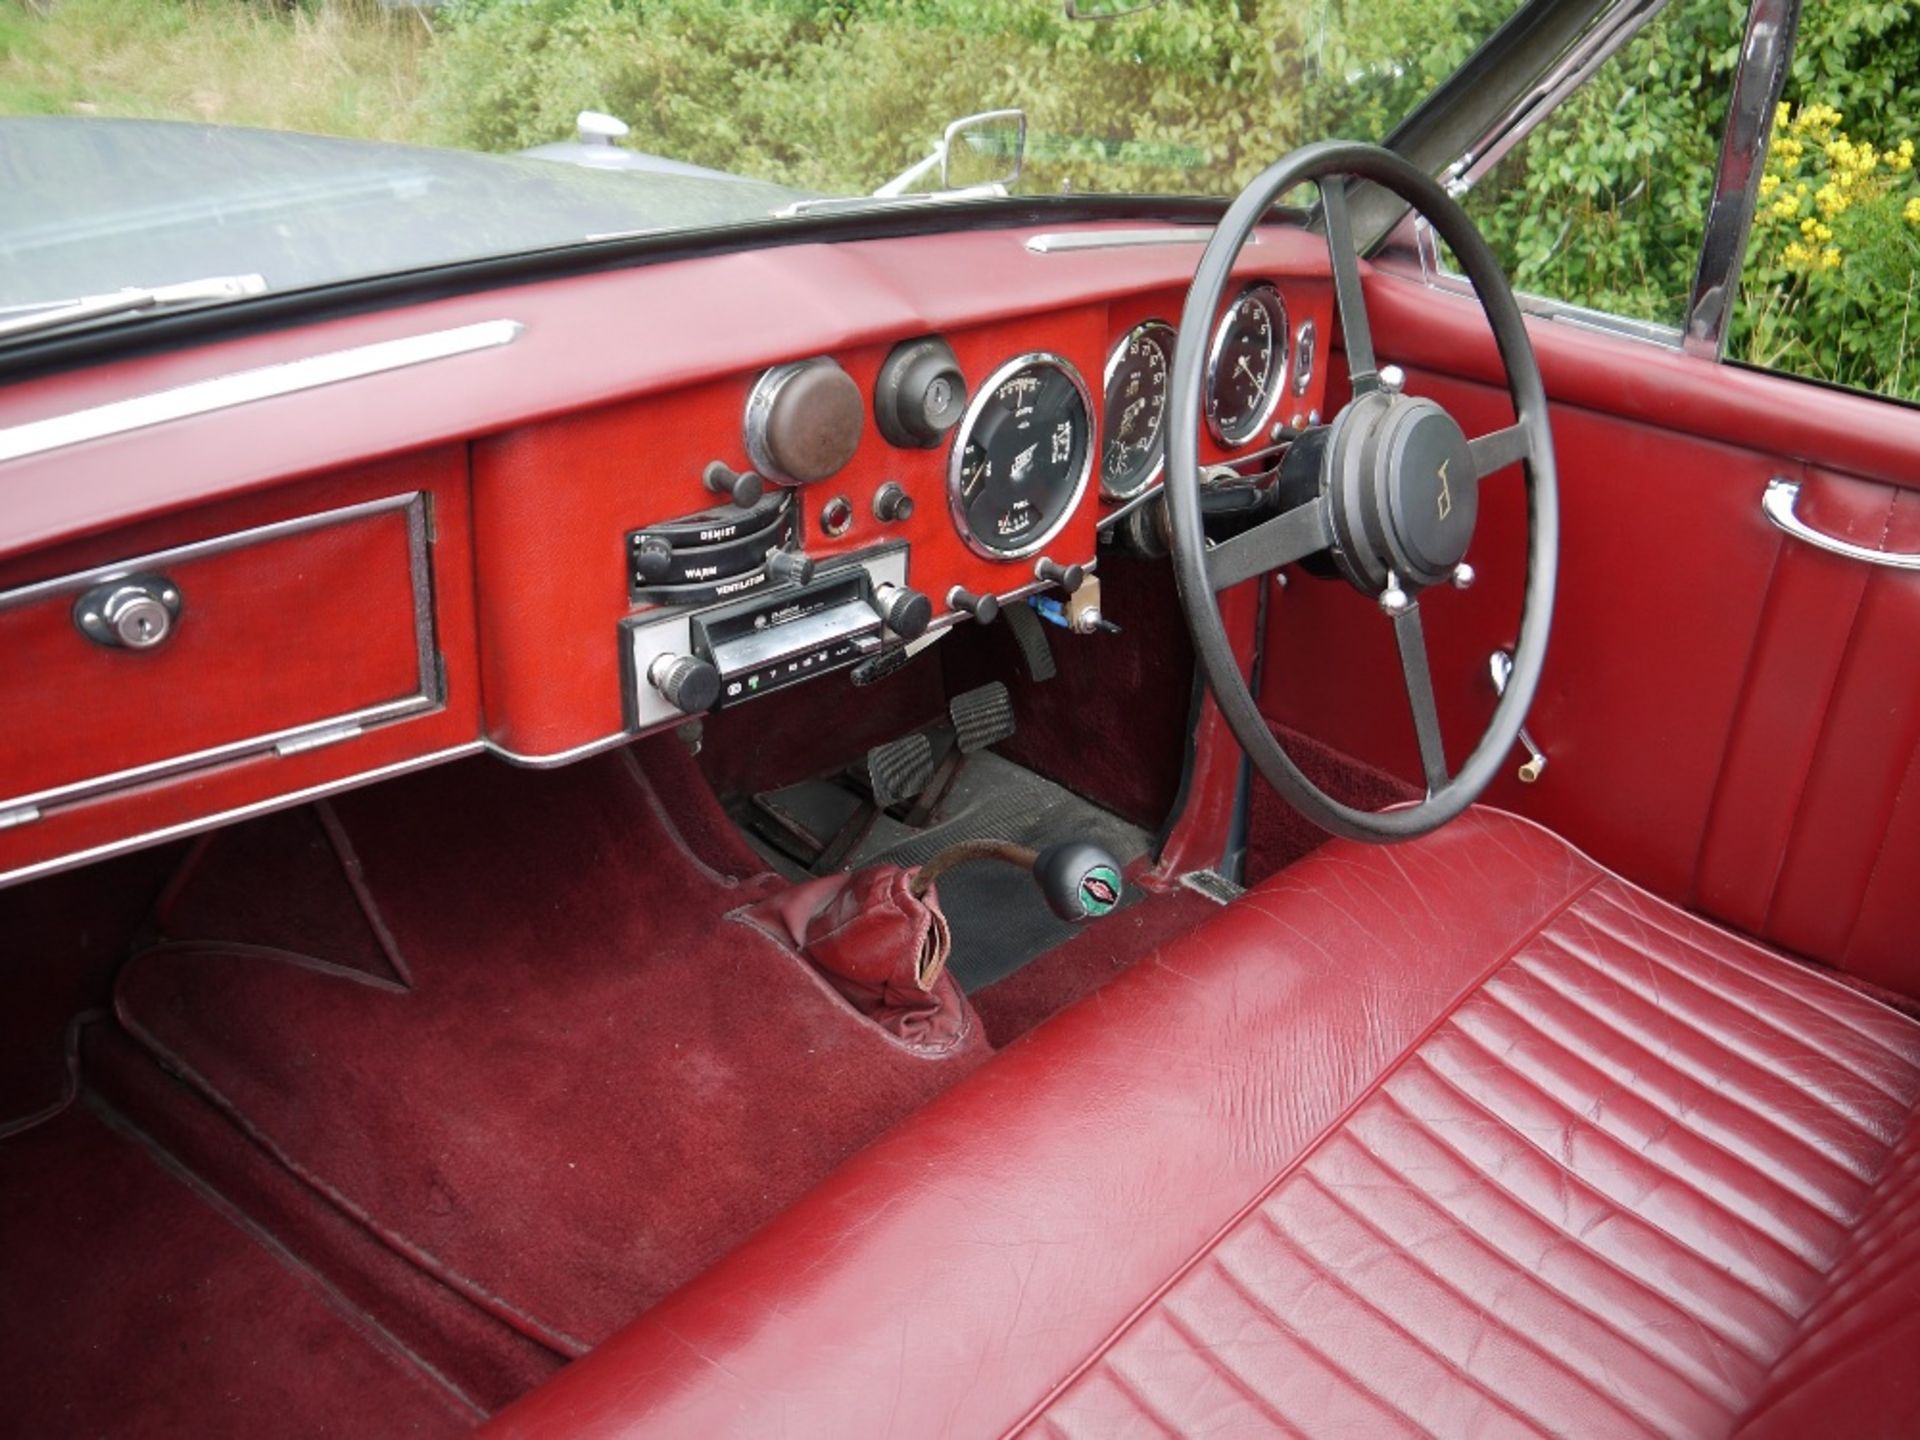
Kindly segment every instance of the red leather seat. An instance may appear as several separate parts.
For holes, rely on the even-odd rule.
[[[1478,811],[1422,842],[1380,849],[1332,843],[1026,1038],[854,1161],[717,1267],[495,1420],[513,1435],[993,1435],[1028,1427],[1048,1435],[1315,1433],[1920,1434],[1920,1024],[1648,897],[1524,821]]]

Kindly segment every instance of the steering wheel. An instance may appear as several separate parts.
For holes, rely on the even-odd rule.
[[[1468,217],[1435,181],[1397,154],[1369,144],[1326,141],[1297,150],[1261,174],[1228,208],[1201,258],[1184,307],[1172,368],[1165,486],[1173,566],[1182,605],[1204,675],[1230,728],[1262,777],[1303,814],[1333,834],[1370,843],[1404,840],[1429,832],[1458,815],[1482,793],[1515,743],[1542,674],[1556,579],[1558,519],[1555,467],[1544,386],[1518,307],[1497,260]],[[1198,451],[1208,341],[1239,251],[1278,198],[1308,180],[1317,183],[1353,397],[1321,436],[1317,483],[1310,499],[1219,544],[1209,544],[1203,530]],[[1264,722],[1226,634],[1215,596],[1231,586],[1322,552],[1346,581],[1379,605],[1393,626],[1428,793],[1420,802],[1379,812],[1351,808],[1320,789],[1295,764]],[[1490,322],[1505,369],[1517,423],[1472,440],[1437,402],[1402,394],[1377,368],[1348,210],[1348,177],[1380,183],[1422,213],[1459,259]],[[1458,774],[1449,774],[1428,662],[1418,597],[1434,585],[1472,583],[1465,557],[1475,528],[1480,481],[1517,462],[1525,472],[1529,521],[1526,585],[1511,675],[1488,725]]]

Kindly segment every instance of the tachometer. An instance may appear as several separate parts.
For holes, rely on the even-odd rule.
[[[1288,329],[1285,305],[1272,284],[1257,284],[1243,291],[1226,311],[1217,328],[1209,350],[1206,403],[1208,427],[1220,443],[1235,447],[1257,437],[1277,406],[1283,392],[1288,362]]]
[[[1138,325],[1121,340],[1109,358],[1105,369],[1104,440],[1101,464],[1101,493],[1112,499],[1126,499],[1141,492],[1159,476],[1164,466],[1164,425],[1169,367],[1175,342],[1174,327],[1162,321],[1151,320]]]
[[[953,519],[964,541],[977,552],[990,558],[1016,558],[1036,552],[1063,528],[1089,483],[1092,468],[1091,395],[1077,371],[1063,357],[1035,352],[1007,362],[979,389],[957,431],[949,466],[949,498]]]

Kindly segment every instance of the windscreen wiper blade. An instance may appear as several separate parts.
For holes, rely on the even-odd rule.
[[[130,287],[109,293],[14,307],[0,313],[0,340],[58,330],[99,319],[204,303],[238,299],[267,292],[267,282],[259,273],[211,277],[155,287]]]

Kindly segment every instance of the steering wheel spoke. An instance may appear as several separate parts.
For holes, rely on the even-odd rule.
[[[1437,794],[1450,780],[1419,607],[1417,600],[1401,609],[1393,617],[1395,637],[1400,656],[1405,687],[1411,707],[1422,765],[1429,794]]]
[[[1520,461],[1532,459],[1531,433],[1525,425],[1518,423],[1469,440],[1476,479],[1483,479]]]
[[[1205,557],[1206,576],[1213,591],[1218,592],[1326,549],[1333,542],[1329,506],[1323,498],[1318,497],[1207,549]]]
[[[1379,388],[1379,375],[1359,272],[1357,251],[1349,213],[1346,177],[1327,176],[1318,180],[1343,344],[1347,359],[1352,393],[1357,396]]]

